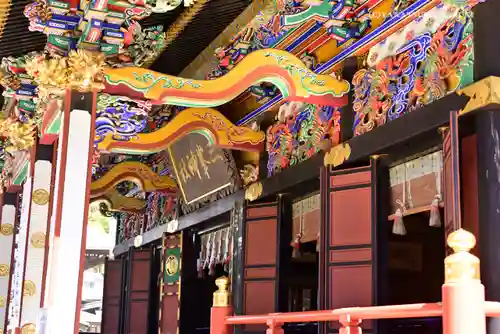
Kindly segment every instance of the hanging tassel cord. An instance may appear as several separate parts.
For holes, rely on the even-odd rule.
[[[294,258],[298,258],[300,255],[300,248],[301,240],[303,236],[303,207],[303,202],[299,202],[300,211],[299,216],[299,233],[295,235],[295,236],[290,245],[293,247],[292,256]]]
[[[406,235],[407,231],[403,220],[403,216],[406,211],[406,206],[407,208],[406,201],[407,200],[406,193],[406,189],[408,176],[407,173],[407,168],[405,164],[404,175],[403,191],[402,198],[403,196],[403,200],[402,202],[399,198],[396,202],[400,207],[401,208],[398,208],[395,214],[395,219],[394,219],[392,232],[396,235]]]
[[[436,173],[436,186],[437,194],[432,201],[430,209],[430,211],[429,226],[438,228],[442,226],[442,223],[439,210],[439,204],[441,200],[441,166],[438,165]]]
[[[316,248],[316,252],[319,253],[321,249],[321,242],[320,244],[321,240],[320,241],[321,237],[321,236],[320,232],[317,233]]]
[[[396,235],[406,235],[407,231],[403,220],[403,216],[406,211],[406,209],[405,204],[400,200],[395,201],[400,205],[400,208],[398,208],[395,214],[395,220],[394,218],[392,233]],[[403,198],[404,196],[404,190],[403,192]]]

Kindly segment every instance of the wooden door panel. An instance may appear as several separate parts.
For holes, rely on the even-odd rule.
[[[321,182],[322,210],[322,242],[320,258],[320,307],[327,309],[334,309],[346,307],[357,307],[377,305],[378,301],[377,278],[377,270],[380,269],[378,262],[377,239],[377,223],[380,219],[380,224],[388,224],[383,204],[378,205],[379,182],[377,162],[373,161],[369,166],[342,170],[323,169]],[[362,326],[364,333],[376,332],[376,326],[371,322],[366,320]],[[324,326],[323,333],[330,333],[338,331],[339,323],[329,323]],[[381,228],[382,234],[388,230]]]
[[[278,218],[278,202],[248,205],[246,212],[244,250],[244,269],[243,310],[244,314],[254,314],[271,313],[276,311],[277,281],[277,262],[278,256],[277,252]]]
[[[102,322],[102,329],[103,333],[116,334],[120,334],[120,317],[123,294],[123,279],[124,263],[123,259],[113,260],[106,259],[105,265],[104,284],[103,299]]]
[[[126,334],[148,334],[149,299],[150,295],[150,277],[152,262],[152,249],[131,249],[129,257],[129,283],[127,287],[129,296],[128,297],[127,319],[126,320],[128,324]]]

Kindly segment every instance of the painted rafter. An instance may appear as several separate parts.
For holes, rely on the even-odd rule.
[[[99,179],[91,183],[91,198],[95,198],[106,194],[113,189],[120,183],[126,181],[130,181],[139,185],[144,192],[152,192],[156,191],[170,193],[176,193],[177,189],[177,182],[169,176],[159,176],[149,167],[143,163],[130,161],[118,164],[112,168]]]
[[[166,149],[169,145],[182,136],[190,132],[197,131],[201,131],[206,135],[210,137],[214,145],[225,148],[230,149],[253,151],[259,151],[263,149],[265,138],[265,134],[261,131],[255,131],[247,127],[239,127],[235,126],[217,110],[208,108],[189,108],[181,112],[163,127],[155,132],[138,134],[133,138],[128,141],[122,141],[114,139],[112,135],[108,134],[103,141],[98,144],[98,149],[106,152],[135,154],[154,153]]]
[[[191,107],[212,107],[221,105],[230,101],[235,98],[249,87],[261,82],[269,82],[276,85],[286,99],[335,106],[343,106],[347,101],[347,93],[350,87],[348,81],[340,80],[328,75],[317,75],[312,73],[299,58],[285,51],[272,49],[266,49],[253,52],[245,58],[227,74],[214,80],[192,80],[171,76],[140,68],[125,68],[113,69],[109,68],[104,70],[105,86],[105,91],[112,94],[120,92],[132,97],[151,100],[155,103],[180,105]]]

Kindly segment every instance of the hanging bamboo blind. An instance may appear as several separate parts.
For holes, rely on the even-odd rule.
[[[294,239],[297,235],[301,234],[300,242],[303,243],[317,240],[318,235],[320,228],[320,194],[315,194],[294,202],[292,207],[293,227],[293,235]]]
[[[429,210],[432,201],[438,196],[440,201],[442,197],[442,171],[443,167],[442,158],[443,160],[442,151],[437,151],[396,166],[390,169],[391,204],[391,209],[394,214],[399,208],[404,212],[419,212]]]

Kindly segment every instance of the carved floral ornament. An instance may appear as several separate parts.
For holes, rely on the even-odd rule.
[[[104,87],[103,70],[105,66],[105,55],[102,53],[95,53],[84,50],[72,50],[67,57],[60,57],[48,58],[44,55],[34,58],[27,62],[26,67],[28,74],[32,76],[39,85],[39,90],[57,94],[62,94],[68,86],[79,91],[86,92],[97,90],[102,90]]]

